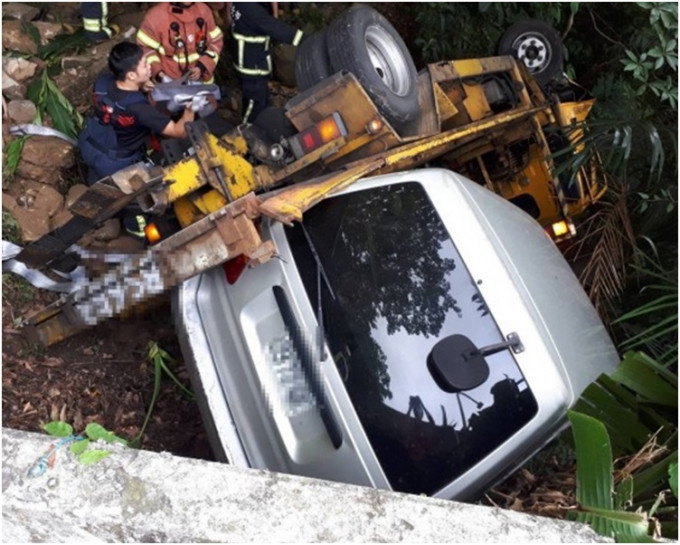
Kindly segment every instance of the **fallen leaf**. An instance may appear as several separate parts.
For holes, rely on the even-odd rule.
[[[79,430],[83,429],[83,416],[81,411],[79,407],[75,413],[73,417],[73,426],[75,430]]]
[[[34,410],[34,409],[30,402],[27,402],[23,407],[22,411],[23,413],[27,413],[29,411]]]
[[[62,358],[52,357],[47,357],[41,364],[41,365],[49,367],[56,367],[60,366],[64,363]]]
[[[521,475],[529,484],[533,485],[536,481],[536,477],[531,472],[524,468],[523,467],[520,471]]]

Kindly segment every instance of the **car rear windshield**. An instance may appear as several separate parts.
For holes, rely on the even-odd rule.
[[[510,437],[534,416],[538,407],[509,349],[487,357],[491,374],[478,388],[452,394],[440,388],[427,367],[428,354],[439,340],[454,334],[467,336],[478,348],[503,341],[502,335],[448,233],[422,186],[415,181],[378,187],[330,198],[304,214],[304,229],[298,225],[285,231],[312,307],[318,308],[319,300],[317,279],[321,277],[321,306],[327,344],[370,443],[392,487],[397,491],[432,494],[444,487]],[[319,274],[314,252],[318,254],[323,274]]]

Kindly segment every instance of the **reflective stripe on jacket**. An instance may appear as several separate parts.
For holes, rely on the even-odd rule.
[[[290,25],[273,17],[261,3],[236,2],[231,5],[232,34],[235,40],[234,65],[238,72],[247,76],[269,76],[272,71],[272,63],[270,51],[271,40],[296,46],[301,42],[303,32]]]
[[[170,3],[159,3],[147,11],[137,34],[137,41],[147,54],[153,78],[161,71],[173,79],[179,78],[189,69],[202,65],[205,70],[201,78],[205,81],[211,81],[223,44],[223,34],[221,29],[216,25],[212,11],[208,6],[202,3],[195,3],[187,8],[181,9],[173,7]]]
[[[81,4],[81,12],[83,21],[83,25],[86,32],[94,34],[103,33],[110,38],[113,34],[112,30],[108,25],[107,19],[108,17],[108,7],[107,2],[85,2]]]

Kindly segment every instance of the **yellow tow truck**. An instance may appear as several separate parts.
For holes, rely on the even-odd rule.
[[[74,219],[23,249],[16,259],[32,267],[64,267],[68,249],[89,229],[106,220],[135,200],[144,211],[162,216],[171,210],[182,228],[168,237],[156,222],[146,227],[150,247],[26,319],[26,327],[35,340],[47,346],[108,317],[120,314],[141,301],[161,293],[210,268],[238,258],[253,267],[274,257],[274,245],[258,234],[258,218],[264,215],[285,223],[299,221],[306,210],[328,196],[362,178],[440,161],[521,207],[541,224],[556,242],[575,235],[573,219],[606,193],[606,182],[595,162],[583,167],[569,179],[554,174],[555,135],[559,135],[559,145],[578,145],[579,133],[556,133],[586,119],[594,99],[561,101],[556,94],[547,98],[524,64],[508,56],[430,63],[417,77],[419,114],[395,129],[353,74],[344,70],[334,74],[294,97],[285,107],[285,115],[297,133],[269,146],[252,138],[242,126],[219,138],[209,133],[201,121],[187,125],[192,152],[165,167],[136,164],[96,183],[70,208]]]

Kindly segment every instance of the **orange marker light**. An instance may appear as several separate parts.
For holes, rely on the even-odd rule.
[[[154,223],[149,223],[144,229],[146,237],[150,244],[154,244],[160,241],[162,237],[157,227]]]
[[[567,223],[564,221],[560,221],[552,224],[552,229],[555,236],[555,237],[559,237],[564,235],[568,233],[569,229]]]
[[[318,129],[323,143],[326,143],[340,137],[341,135],[338,125],[334,117],[332,116],[321,121],[318,125]]]
[[[347,135],[347,130],[342,119],[338,113],[334,113],[289,139],[289,142],[294,155],[298,159],[322,146],[339,138]]]

